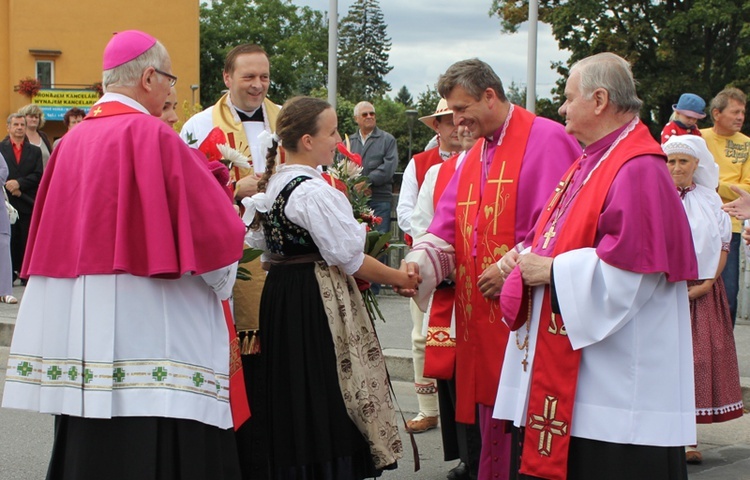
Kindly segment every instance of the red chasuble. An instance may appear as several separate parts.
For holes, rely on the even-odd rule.
[[[434,292],[430,309],[428,330],[425,347],[424,377],[448,380],[454,378],[456,353],[455,350],[455,339],[450,338],[450,325],[453,314],[455,287],[450,286],[438,289]],[[455,172],[458,156],[456,155],[447,160],[440,166],[433,192],[433,206],[435,210],[439,200]]]
[[[567,462],[572,418],[581,352],[573,350],[564,328],[564,318],[551,312],[550,289],[547,285],[544,293],[533,368],[523,451],[520,473],[553,480],[564,480],[567,476]],[[621,167],[630,160],[641,155],[665,156],[644,125],[639,122],[633,131],[618,145],[593,173],[571,204],[568,217],[557,233],[553,257],[572,250],[594,246],[599,217],[611,185]],[[534,246],[539,241],[562,196],[553,195],[547,209],[542,212],[535,231]],[[512,324],[515,328],[524,322],[531,307],[529,289],[525,288],[523,305],[518,316]],[[578,167],[580,159],[571,166],[563,178],[570,178]]]
[[[480,139],[466,156],[457,189],[456,222],[456,387],[457,395],[456,420],[463,423],[474,424],[475,404],[494,405],[509,330],[503,321],[498,299],[485,299],[477,287],[478,277],[490,265],[497,262],[515,243],[516,210],[519,174],[535,115],[521,108],[515,108],[501,144],[497,146],[481,196],[482,169],[486,167],[481,156],[486,146],[486,139]],[[477,245],[474,245],[474,232],[476,228]],[[476,246],[476,256],[472,253]]]

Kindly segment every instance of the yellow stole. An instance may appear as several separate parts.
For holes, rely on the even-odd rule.
[[[212,111],[212,118],[214,126],[218,126],[227,136],[229,146],[237,150],[250,159],[249,163],[252,165],[252,155],[249,142],[245,133],[244,127],[228,103],[228,92],[218,100]],[[276,121],[281,108],[265,97],[262,105],[266,126],[274,133],[276,129]],[[236,181],[246,176],[254,173],[253,168],[247,169],[233,168],[230,172],[231,179]]]
[[[233,291],[234,312],[235,322],[242,344],[242,354],[258,353],[261,347],[256,336],[259,329],[259,305],[265,279],[266,273],[261,267],[260,259],[256,260],[244,265],[251,272],[252,280],[236,282]],[[245,133],[242,123],[236,116],[228,102],[227,93],[218,100],[212,111],[212,118],[214,126],[218,126],[227,136],[229,146],[239,151],[250,159],[249,163],[252,165],[252,156],[249,142]],[[280,108],[267,98],[263,102],[264,119],[267,127],[273,132],[276,128],[276,122]],[[248,175],[254,174],[253,169],[242,169],[235,167],[230,172],[231,179],[235,181]]]

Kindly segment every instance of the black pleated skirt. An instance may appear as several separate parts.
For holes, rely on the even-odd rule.
[[[110,419],[92,419],[60,415],[55,418],[55,435],[51,459],[47,475],[48,480],[168,480],[239,480],[240,473],[234,434],[231,429],[224,430],[195,421],[160,417],[117,417]]]
[[[347,414],[339,386],[334,346],[314,271],[314,263],[272,266],[265,283],[260,306],[261,330],[263,334],[263,351],[261,355],[266,381],[266,401],[270,472],[272,478],[283,480],[301,479],[354,480],[379,476],[381,472],[374,467],[367,443]]]

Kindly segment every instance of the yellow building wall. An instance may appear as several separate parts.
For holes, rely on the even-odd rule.
[[[179,77],[176,87],[179,101],[192,99],[190,86],[199,84],[199,0],[37,0],[0,0],[0,113],[4,117],[30,102],[29,98],[14,91],[13,87],[24,77],[35,77],[35,60],[54,60],[54,86],[60,88],[79,88],[102,81],[102,55],[104,48],[114,32],[131,29],[142,30],[154,36],[164,44],[171,56],[173,74]],[[61,121],[51,121],[43,129],[51,138],[59,137],[65,131]],[[29,49],[61,51],[61,55],[54,57],[32,56]]]

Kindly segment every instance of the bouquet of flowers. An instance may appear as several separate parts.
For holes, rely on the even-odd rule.
[[[227,192],[230,199],[234,200],[233,184],[230,180],[229,169],[236,168],[251,168],[249,158],[230,146],[223,131],[216,126],[209,134],[199,147],[200,151],[206,155],[209,169],[220,184]],[[260,256],[264,251],[253,248],[245,248],[242,257],[239,262],[236,278],[240,280],[251,280],[251,272],[241,265],[251,262]]]
[[[330,182],[333,187],[343,192],[347,197],[351,205],[355,219],[360,223],[364,223],[367,231],[364,249],[364,253],[373,257],[377,258],[389,252],[391,248],[389,242],[391,238],[391,232],[381,233],[376,230],[376,226],[382,222],[382,218],[376,216],[368,204],[370,197],[369,180],[362,173],[362,163],[361,156],[350,152],[343,143],[338,143],[337,148],[341,155],[327,170],[322,176]],[[384,321],[384,317],[378,306],[378,302],[370,287],[370,283],[356,279],[369,316],[373,320],[377,317]]]

